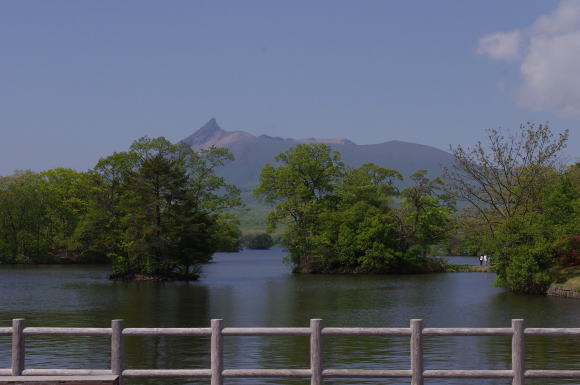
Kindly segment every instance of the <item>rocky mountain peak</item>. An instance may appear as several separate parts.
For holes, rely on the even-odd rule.
[[[215,118],[212,118],[199,129],[197,131],[194,135],[205,135],[210,136],[216,133],[217,132],[223,131],[224,130],[220,127]]]
[[[196,150],[207,147],[207,143],[213,143],[217,141],[223,137],[227,135],[227,132],[220,127],[215,118],[212,118],[199,129],[191,135],[184,139],[183,141],[191,146]]]

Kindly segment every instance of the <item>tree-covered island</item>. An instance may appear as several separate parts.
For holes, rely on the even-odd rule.
[[[354,169],[346,167],[340,160],[340,155],[325,144],[300,144],[277,156],[278,165],[268,164],[263,168],[255,195],[276,206],[268,218],[273,229],[279,222],[286,225],[285,237],[290,259],[296,272],[332,272],[389,272],[410,273],[439,271],[444,268],[440,260],[427,257],[428,246],[443,241],[453,228],[453,206],[447,196],[442,193],[442,180],[428,178],[425,171],[418,171],[410,177],[410,186],[400,191],[395,184],[404,178],[398,171],[368,163]]]
[[[197,279],[197,266],[210,260],[213,253],[220,249],[238,250],[241,237],[235,218],[224,213],[224,209],[241,205],[238,189],[225,183],[223,179],[215,174],[215,169],[233,158],[226,149],[213,148],[196,152],[183,143],[175,145],[163,138],[152,139],[145,137],[134,142],[127,152],[117,153],[102,159],[88,172],[79,172],[68,169],[54,169],[39,173],[26,171],[0,178],[0,261],[4,263],[111,262],[114,279]]]

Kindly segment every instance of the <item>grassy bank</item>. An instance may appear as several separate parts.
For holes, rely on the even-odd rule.
[[[580,265],[575,266],[567,267],[560,269],[559,274],[560,278],[558,280],[558,284],[566,286],[575,287],[580,288]]]
[[[469,265],[463,264],[465,265],[453,264],[446,264],[445,268],[445,272],[493,272],[493,271],[490,266],[477,266]]]

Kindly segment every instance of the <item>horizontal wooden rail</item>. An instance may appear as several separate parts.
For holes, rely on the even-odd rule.
[[[222,331],[222,335],[227,336],[309,336],[311,332],[310,328],[224,328]]]
[[[162,378],[166,377],[201,378],[210,378],[212,385],[222,385],[225,378],[310,378],[311,385],[321,385],[324,378],[410,378],[413,385],[423,385],[426,378],[512,378],[512,385],[524,385],[526,378],[580,379],[580,370],[525,370],[525,336],[580,336],[580,328],[524,328],[524,320],[512,320],[512,328],[423,328],[421,320],[411,320],[410,328],[322,328],[322,320],[312,319],[309,327],[275,328],[224,328],[222,320],[211,320],[211,328],[124,328],[123,320],[112,320],[110,328],[26,327],[24,319],[14,319],[12,327],[0,327],[0,336],[12,336],[12,368],[0,369],[0,376],[22,377],[27,376],[90,376],[116,375],[122,378]],[[423,370],[423,340],[424,336],[507,336],[512,338],[512,370]],[[400,370],[322,368],[322,350],[323,336],[366,336],[409,337],[411,344],[410,370]],[[125,336],[186,336],[211,338],[211,369],[124,369],[124,348],[123,341]],[[111,370],[81,369],[25,369],[25,336],[104,336],[111,339]],[[224,369],[223,338],[227,336],[306,336],[310,338],[310,368],[298,369]]]
[[[322,335],[335,336],[345,335],[362,336],[411,336],[411,328],[322,328]]]
[[[424,328],[423,331],[423,335],[428,336],[512,336],[514,331],[510,328]]]
[[[111,333],[111,328],[74,328],[52,327],[27,327],[23,329],[23,335],[34,335],[57,336],[110,336],[112,332]]]
[[[82,376],[105,375],[110,375],[112,374],[111,370],[89,369],[25,369],[22,373],[23,376]]]
[[[11,385],[19,384],[42,385],[62,385],[66,384],[73,385],[119,385],[119,377],[112,375],[102,375],[80,376],[56,376],[52,375],[48,376],[32,376],[0,376],[0,384],[13,384]]]
[[[149,369],[145,370],[127,369],[122,372],[123,377],[133,378],[168,377],[190,377],[194,378],[199,377],[204,377],[208,378],[211,377],[211,369]]]
[[[211,336],[211,328],[125,328],[122,332],[123,336]]]
[[[325,369],[322,373],[323,377],[328,378],[411,378],[412,374],[411,370],[379,370],[357,369]]]
[[[513,378],[513,370],[425,370],[422,375],[426,378],[486,378],[490,379],[495,378]]]
[[[231,369],[227,370],[227,369],[223,371],[223,377],[236,378],[274,378],[278,377],[287,378],[307,378],[312,376],[312,371],[309,369]]]
[[[580,370],[528,370],[524,373],[526,378],[562,378],[573,379],[580,378]]]
[[[524,334],[527,336],[580,336],[580,328],[528,328],[524,330]]]

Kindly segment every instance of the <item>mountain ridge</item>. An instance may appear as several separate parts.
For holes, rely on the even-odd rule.
[[[343,162],[349,167],[357,167],[367,162],[371,162],[383,167],[395,169],[407,176],[421,169],[427,170],[431,176],[440,176],[442,166],[450,166],[453,158],[450,153],[428,145],[414,143],[397,140],[392,140],[374,144],[368,144],[360,145],[346,138],[305,138],[299,139],[276,137],[265,135],[256,136],[241,130],[227,131],[220,127],[216,119],[212,118],[198,130],[182,140],[196,151],[212,146],[229,148],[236,159],[217,171],[227,182],[238,186],[244,190],[251,190],[257,185],[259,173],[266,163],[273,163],[276,155],[297,144],[306,143],[320,143],[330,145],[333,150],[341,153]]]
[[[264,134],[256,136],[242,130],[228,131],[224,130],[217,122],[216,118],[212,118],[206,123],[191,135],[182,140],[193,148],[196,149],[208,148],[212,145],[221,146],[226,145],[231,142],[238,140],[242,137],[245,138],[273,140],[283,142],[289,142],[295,144],[309,144],[313,143],[332,144],[357,145],[352,141],[345,138],[316,138],[312,137],[304,138],[290,138],[274,137]]]

